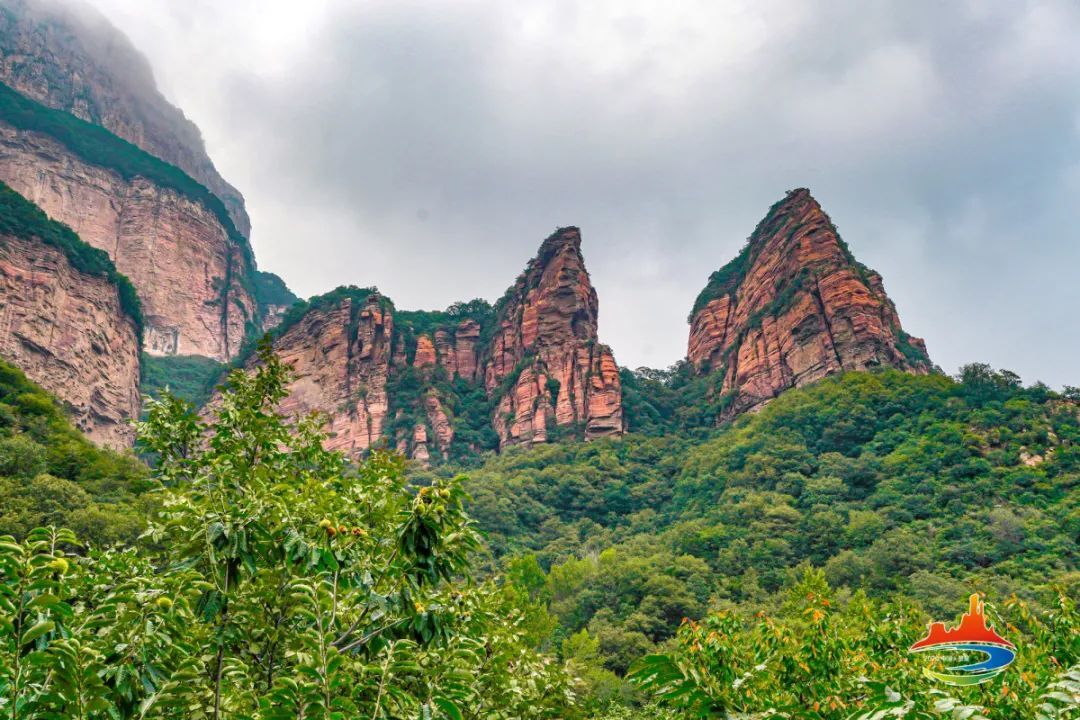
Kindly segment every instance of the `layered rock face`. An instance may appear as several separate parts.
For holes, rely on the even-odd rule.
[[[74,424],[96,442],[116,448],[130,447],[135,437],[127,420],[138,417],[140,405],[138,331],[134,320],[122,310],[116,286],[107,279],[75,270],[61,251],[32,239],[0,233],[0,355],[20,367],[29,377],[67,405]]]
[[[218,196],[225,204],[238,230],[246,237],[250,235],[250,224],[241,194],[222,178],[207,155],[199,129],[159,93],[148,63],[122,33],[91,7],[69,0],[0,0],[0,80],[27,96],[101,126],[171,164],[178,166]]]
[[[331,435],[327,447],[354,455],[374,445],[382,436],[388,410],[387,384],[392,354],[393,318],[381,297],[375,292],[366,300],[347,297],[331,307],[311,311],[275,341],[274,346],[282,359],[293,367],[295,375],[281,410],[289,416],[301,416],[318,411],[326,414]]]
[[[908,336],[902,329],[895,307],[885,293],[880,276],[855,261],[827,215],[806,189],[793,190],[770,210],[738,257],[716,273],[698,299],[689,324],[688,361],[699,374],[722,373],[718,401],[723,419],[758,407],[787,389],[802,386],[837,372],[886,366],[920,374],[932,370],[923,340]]]
[[[548,238],[505,299],[484,371],[484,383],[489,393],[495,392],[504,381],[512,382],[508,391],[501,394],[494,421],[501,445],[546,442],[551,426],[580,426],[588,438],[620,433],[623,429],[620,380],[610,348],[597,343],[598,299],[585,268],[580,249],[580,231],[567,227]]]
[[[276,351],[295,367],[296,375],[282,410],[289,414],[319,411],[328,415],[329,447],[355,454],[382,442],[424,462],[438,455],[446,457],[456,443],[471,450],[548,441],[562,435],[595,438],[624,432],[619,372],[609,348],[597,343],[597,301],[580,250],[580,232],[568,227],[551,236],[493,312],[485,302],[477,314],[395,312],[390,302],[373,291],[341,290],[315,302],[300,321],[282,331],[273,344]],[[492,438],[490,446],[478,438],[485,433]]]
[[[140,177],[128,181],[109,169],[87,164],[65,147],[44,134],[17,130],[0,122],[0,179],[43,209],[52,218],[72,227],[86,243],[106,251],[139,292],[146,318],[144,338],[146,352],[158,355],[201,355],[225,362],[239,351],[250,323],[259,323],[255,300],[241,279],[249,273],[243,253],[209,209],[171,189],[160,187]]]

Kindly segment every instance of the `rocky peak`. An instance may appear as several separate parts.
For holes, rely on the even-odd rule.
[[[499,401],[494,421],[501,445],[546,442],[550,430],[559,427],[580,428],[586,439],[623,432],[620,381],[610,349],[597,343],[598,300],[581,255],[581,232],[575,227],[561,228],[545,240],[536,256],[497,306],[496,326],[485,373],[485,385],[491,393],[511,379],[512,383]]]
[[[805,385],[832,373],[886,366],[912,372],[927,372],[932,368],[922,341],[903,332],[895,307],[884,291],[881,276],[857,262],[826,213],[806,188],[791,191],[770,209],[736,258],[712,275],[691,311],[687,361],[701,374],[720,373],[717,398],[722,419],[758,407],[788,388]]]
[[[592,438],[623,432],[619,371],[610,350],[596,341],[597,300],[581,255],[579,230],[565,227],[546,240],[526,269],[495,308],[483,300],[457,303],[444,312],[402,311],[372,289],[342,288],[307,303],[306,311],[293,310],[275,331],[274,349],[297,371],[283,410],[290,414],[320,411],[327,415],[332,447],[355,454],[378,444],[394,447],[423,462],[459,448],[480,451],[521,443],[539,443],[565,436]]]

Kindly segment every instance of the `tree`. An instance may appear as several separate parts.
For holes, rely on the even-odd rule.
[[[186,404],[167,395],[150,403],[148,419],[138,427],[145,448],[156,456],[161,510],[151,523],[143,547],[82,554],[71,531],[39,528],[20,544],[8,536],[0,542],[0,708],[12,718],[330,718],[353,717],[540,718],[573,716],[572,684],[563,667],[535,651],[526,641],[521,614],[492,581],[477,583],[469,578],[468,555],[477,547],[477,535],[462,510],[463,493],[457,480],[439,481],[415,491],[405,483],[400,457],[378,453],[354,469],[324,447],[319,417],[289,423],[274,410],[284,397],[288,371],[264,344],[256,370],[231,372],[212,420],[204,422]]]

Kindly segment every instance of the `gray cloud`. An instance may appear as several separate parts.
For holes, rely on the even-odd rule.
[[[294,3],[92,0],[148,54],[163,91],[200,125],[219,170],[248,197],[260,266],[278,272],[301,294],[319,293],[339,284],[377,285],[403,308],[438,308],[471,296],[497,298],[555,225],[581,225],[586,258],[601,299],[601,334],[623,365],[667,365],[685,353],[686,313],[710,272],[734,255],[767,207],[789,187],[810,186],[859,258],[882,273],[909,332],[926,337],[931,354],[947,371],[976,359],[1016,370],[1028,380],[1078,384],[1080,286],[1072,278],[1080,262],[1080,43],[1080,7],[1070,0],[1031,2],[884,3],[777,0],[735,3],[567,2],[315,2],[299,17]]]

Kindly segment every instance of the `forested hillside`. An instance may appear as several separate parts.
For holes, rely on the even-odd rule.
[[[35,527],[56,524],[73,528],[86,541],[99,545],[134,541],[144,525],[148,507],[140,498],[150,485],[146,466],[130,454],[122,454],[96,447],[72,426],[61,405],[39,387],[28,381],[22,371],[0,360],[0,535],[9,534],[22,537]]]
[[[51,399],[4,367],[3,530],[15,536],[0,543],[0,626],[6,627],[0,689],[31,717],[68,716],[82,699],[95,704],[81,717],[372,717],[517,718],[794,717],[935,717],[935,711],[992,719],[1059,717],[1079,703],[1080,620],[1076,614],[1080,405],[1076,391],[1021,386],[1016,376],[974,364],[957,380],[891,371],[843,374],[782,396],[761,411],[716,429],[555,444],[492,455],[461,479],[449,464],[403,477],[401,461],[379,453],[355,468],[324,447],[318,421],[291,426],[272,412],[288,387],[288,371],[264,350],[255,374],[234,373],[209,426],[168,396],[151,403],[140,446],[154,467],[151,482],[136,460],[98,451],[74,434]],[[906,650],[932,619],[952,619],[972,590],[984,594],[993,620],[1021,650],[1007,681],[990,689],[969,688],[935,696]],[[120,540],[129,546],[103,553],[81,545],[88,539],[97,546]],[[110,648],[150,643],[138,658]],[[75,677],[97,678],[77,695]],[[78,531],[33,530],[51,523]],[[148,517],[150,532],[134,540]]]
[[[700,618],[719,608],[733,609],[742,617],[781,610],[790,590],[812,566],[844,598],[857,591],[894,602],[901,597],[935,616],[951,617],[969,591],[978,590],[999,601],[1014,595],[1036,604],[1053,602],[1053,582],[1074,599],[1080,586],[1077,561],[1080,544],[1080,394],[1071,389],[1056,394],[1044,386],[1022,387],[1016,375],[972,364],[957,381],[939,374],[919,376],[893,371],[843,374],[783,395],[760,411],[716,430],[651,436],[633,433],[625,438],[507,452],[467,472],[472,512],[486,536],[497,564],[529,579],[532,594],[552,628],[551,644],[593,645],[596,664],[622,676],[640,656],[668,646],[684,618]],[[610,675],[606,681],[621,692],[630,692]]]

